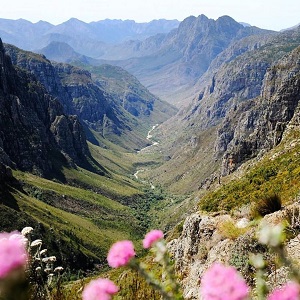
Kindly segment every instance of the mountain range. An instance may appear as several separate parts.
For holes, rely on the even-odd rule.
[[[122,67],[137,77],[151,92],[177,106],[181,106],[184,98],[191,97],[190,91],[194,83],[207,69],[211,61],[229,45],[247,36],[256,35],[267,35],[271,32],[251,26],[245,26],[226,16],[221,17],[215,21],[201,14],[197,17],[190,16],[180,23],[176,21],[160,20],[140,24],[130,21],[107,20],[103,21],[88,23],[73,19],[56,26],[43,22],[33,24],[24,20],[13,21],[0,19],[0,25],[2,37],[5,42],[11,43],[24,49],[33,50],[43,54],[52,59],[62,62],[81,61],[93,65],[99,65],[106,63]],[[20,27],[25,29],[25,34],[20,34]]]
[[[175,20],[156,20],[146,23],[137,23],[131,20],[121,21],[123,20],[112,20],[108,19],[96,22],[86,23],[77,19],[73,18],[59,25],[54,25],[44,21],[40,21],[35,23],[22,19],[14,20],[4,19],[0,19],[0,34],[4,42],[13,44],[25,50],[37,50],[47,45],[52,41],[66,42],[77,51],[91,56],[95,55],[100,56],[99,52],[104,51],[107,46],[131,40],[143,40],[148,37],[161,33],[166,33],[175,28],[179,25],[179,21]]]
[[[111,32],[128,22],[110,21],[89,24],[73,19],[57,27],[44,22],[33,24],[20,20],[0,23],[0,33],[5,41],[25,43],[40,53],[29,52],[6,43],[0,47],[0,163],[1,229],[12,228],[5,220],[17,214],[19,227],[28,221],[40,226],[39,232],[49,239],[48,229],[62,235],[53,248],[61,252],[71,266],[72,257],[66,245],[70,242],[85,262],[74,266],[85,270],[96,264],[105,265],[104,258],[110,241],[122,238],[132,238],[138,240],[147,228],[156,226],[168,230],[181,227],[175,225],[196,207],[208,211],[232,211],[256,202],[264,195],[280,194],[286,203],[293,202],[299,192],[297,161],[297,150],[299,145],[300,57],[300,26],[280,33],[249,26],[244,26],[226,15],[214,21],[201,14],[197,17],[187,17],[182,23],[162,21],[129,32],[118,29],[115,40],[99,41],[97,34],[105,35],[97,26],[107,28],[107,32]],[[1,23],[21,26],[25,32],[23,41],[14,33],[9,33]],[[140,40],[127,40],[133,31]],[[71,33],[72,26],[80,31]],[[163,33],[157,30],[162,27],[166,28]],[[96,236],[101,235],[103,243]]]

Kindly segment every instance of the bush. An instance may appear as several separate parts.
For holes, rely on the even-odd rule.
[[[276,194],[272,194],[263,198],[256,203],[254,205],[251,212],[251,216],[252,218],[261,217],[274,212],[280,210],[282,206],[282,202],[280,196]]]

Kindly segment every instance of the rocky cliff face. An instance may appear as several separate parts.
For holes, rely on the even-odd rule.
[[[24,51],[10,45],[6,45],[6,50],[12,58],[13,64],[32,73],[41,83],[46,88],[47,92],[57,99],[63,106],[66,113],[78,116],[81,122],[87,127],[97,131],[102,137],[115,141],[120,138],[120,143],[126,139],[131,141],[130,147],[124,143],[124,147],[128,147],[132,149],[143,147],[147,144],[144,132],[139,132],[137,128],[141,127],[145,130],[154,124],[165,120],[175,113],[176,110],[149,93],[138,81],[121,68],[114,70],[115,67],[109,67],[107,76],[92,76],[90,72],[86,70],[66,64],[51,62],[44,56]],[[98,67],[95,72],[99,73],[102,67]]]
[[[222,124],[216,144],[216,148],[217,154],[224,154],[222,174],[224,175],[232,171],[228,164],[229,156],[234,162],[235,167],[246,159],[256,156],[260,153],[270,149],[279,144],[285,129],[292,119],[296,122],[299,118],[299,114],[298,109],[300,97],[300,46],[291,53],[269,68],[264,77],[263,83],[259,97],[256,98],[248,103],[244,103],[238,106],[235,111],[229,113]]]
[[[0,162],[7,165],[14,166],[22,170],[32,172],[44,176],[49,176],[54,170],[53,164],[55,160],[54,156],[62,157],[59,159],[74,163],[81,164],[89,154],[83,130],[77,118],[68,116],[64,113],[63,108],[59,102],[51,97],[40,83],[36,81],[32,75],[13,66],[10,57],[6,55],[1,41],[0,46],[0,63],[1,67],[0,84],[0,154]],[[59,119],[65,119],[64,124],[59,124]],[[68,143],[64,142],[67,137]]]
[[[181,235],[178,239],[175,239],[168,243],[168,248],[175,261],[175,267],[180,278],[185,300],[199,300],[203,299],[200,290],[201,278],[206,270],[215,262],[222,263],[226,265],[233,265],[243,276],[246,280],[249,286],[253,287],[255,270],[249,263],[249,254],[263,254],[265,259],[272,259],[266,247],[260,244],[257,239],[257,233],[258,229],[261,224],[272,226],[276,225],[291,216],[299,217],[299,203],[285,207],[283,210],[265,216],[257,227],[253,227],[249,226],[249,219],[238,217],[234,218],[228,215],[211,216],[195,213],[186,218]],[[272,290],[276,287],[284,285],[289,280],[287,268],[283,267],[274,271],[270,265],[266,270],[268,287]],[[287,241],[285,248],[289,258],[295,261],[299,262],[299,241],[299,235]],[[224,230],[224,224],[230,223],[241,231],[239,235],[233,238],[229,237],[231,232]]]
[[[207,186],[219,176],[229,174],[245,161],[271,148],[279,143],[287,125],[297,113],[297,108],[299,99],[298,80],[299,72],[298,67],[300,36],[300,31],[298,29],[291,31],[266,37],[262,40],[253,36],[241,40],[233,44],[220,54],[212,63],[209,69],[198,81],[195,87],[198,91],[197,95],[189,106],[180,110],[176,117],[170,119],[160,128],[161,139],[169,142],[165,142],[165,150],[171,156],[170,160],[153,175],[161,181],[165,180],[162,171],[167,168],[173,168],[172,179],[177,181],[174,187],[179,186],[183,189],[189,185],[194,190],[203,188],[203,182]],[[210,171],[214,175],[209,174],[206,165],[210,165]],[[221,171],[217,170],[221,165]],[[169,187],[170,182],[166,182]]]

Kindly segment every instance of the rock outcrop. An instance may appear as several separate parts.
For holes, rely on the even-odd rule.
[[[250,286],[254,285],[253,279],[255,270],[249,263],[249,253],[262,253],[266,259],[272,260],[272,257],[265,246],[258,243],[257,236],[258,228],[263,224],[271,226],[277,225],[284,220],[289,220],[292,228],[300,224],[293,223],[293,215],[299,222],[299,203],[297,203],[286,207],[282,210],[265,216],[257,227],[251,227],[245,218],[239,219],[234,219],[228,215],[209,216],[198,213],[194,213],[185,220],[180,238],[170,241],[167,246],[171,254],[175,261],[175,267],[183,289],[185,300],[202,300],[200,289],[201,278],[205,271],[215,262],[219,262],[228,265],[234,265],[246,280]],[[268,283],[271,290],[284,284],[288,279],[288,269],[279,269],[275,271],[270,266],[265,270],[268,274]],[[285,248],[291,260],[299,262],[299,255],[298,250],[300,246],[299,235],[287,241]],[[228,237],[231,233],[221,230],[227,222],[235,223],[236,228],[244,228],[245,232],[241,231],[240,235],[233,239]]]
[[[6,53],[0,41],[0,63],[1,69],[0,80],[0,162],[6,165],[14,166],[20,170],[32,172],[44,176],[50,176],[55,171],[54,165],[55,159],[79,165],[85,161],[86,157],[90,155],[87,145],[83,128],[76,117],[66,115],[60,103],[49,95],[42,85],[29,73],[18,68],[14,68],[10,58]],[[59,126],[57,119],[65,119],[65,126]],[[66,138],[68,142],[66,145]]]
[[[230,112],[222,123],[216,143],[216,147],[217,155],[224,153],[223,160],[222,176],[231,172],[245,160],[256,156],[270,149],[279,144],[287,127],[291,122],[299,124],[300,79],[300,46],[291,53],[268,69],[264,77],[263,83],[259,97],[245,103],[240,104],[235,110]],[[229,159],[234,162],[233,169],[229,163]]]

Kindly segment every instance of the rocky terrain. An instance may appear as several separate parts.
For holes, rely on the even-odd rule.
[[[135,149],[144,147],[147,143],[145,135],[149,127],[158,122],[162,122],[174,114],[176,110],[168,104],[163,102],[153,95],[138,82],[133,76],[129,76],[125,71],[116,78],[115,87],[118,82],[123,82],[123,86],[118,88],[120,95],[117,97],[113,92],[112,80],[108,78],[113,72],[118,73],[110,66],[109,75],[101,77],[101,80],[95,81],[90,72],[84,69],[65,64],[51,63],[46,57],[29,52],[24,51],[10,45],[6,45],[6,51],[11,56],[13,64],[34,74],[46,89],[48,93],[52,95],[58,99],[68,114],[77,115],[86,129],[88,138],[92,141],[89,131],[91,129],[95,130],[103,137],[117,142],[126,148]],[[120,68],[117,72],[122,72]],[[99,69],[95,70],[99,73]]]
[[[0,161],[6,165],[10,166],[14,166],[23,171],[29,171],[44,176],[48,176],[55,171],[55,162],[54,157],[57,156],[59,160],[80,165],[84,164],[90,155],[87,145],[83,128],[77,117],[67,115],[59,102],[48,94],[44,87],[29,73],[13,67],[10,57],[6,54],[1,41],[0,47],[1,81],[0,85],[1,99],[1,133],[0,142],[1,154]]]
[[[265,216],[256,227],[247,218],[239,216],[233,217],[229,215],[210,216],[199,213],[194,213],[185,220],[180,237],[169,242],[168,248],[176,263],[176,267],[184,292],[184,299],[191,300],[198,300],[202,299],[200,291],[200,278],[209,267],[215,262],[231,265],[238,269],[250,286],[254,286],[254,279],[253,277],[255,270],[249,262],[249,255],[258,253],[263,254],[268,263],[267,271],[268,285],[269,289],[272,290],[285,284],[288,280],[288,270],[284,267],[273,270],[275,265],[274,259],[265,246],[260,244],[257,239],[258,229],[261,224],[265,226],[274,226],[288,219],[290,220],[291,226],[296,228],[299,216],[299,204],[293,204],[286,207],[282,210]],[[299,262],[299,257],[298,253],[300,249],[299,237],[300,237],[298,230],[286,243],[285,248],[289,258],[295,261]],[[233,231],[238,232],[237,236],[233,236]],[[228,224],[232,225],[230,233]]]
[[[297,120],[299,96],[298,83],[299,70],[298,66],[299,54],[299,28],[274,36],[269,36],[265,41],[258,43],[259,38],[251,37],[249,47],[243,46],[248,42],[249,38],[240,41],[227,49],[213,61],[211,67],[199,80],[194,88],[198,88],[198,94],[187,108],[181,109],[176,116],[163,124],[157,133],[162,140],[167,140],[166,136],[172,136],[165,144],[165,152],[171,156],[170,160],[152,175],[169,186],[173,184],[174,188],[184,188],[188,185],[195,190],[202,186],[210,175],[206,168],[208,163],[211,174],[216,172],[208,181],[214,180],[233,171],[243,162],[271,148],[279,143],[285,127],[293,118]],[[165,174],[164,169],[171,169],[174,167],[178,172]],[[222,168],[218,169],[222,164]]]

